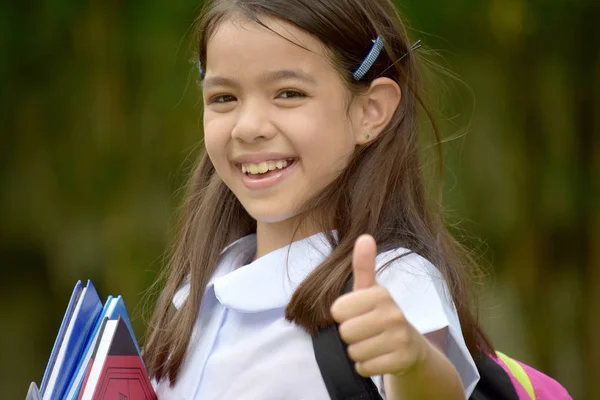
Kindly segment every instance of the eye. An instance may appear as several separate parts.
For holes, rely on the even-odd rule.
[[[219,95],[213,96],[208,99],[207,104],[224,104],[229,102],[233,102],[237,99],[232,95],[222,94],[224,95]]]
[[[297,90],[284,90],[278,94],[277,98],[285,99],[296,98],[302,98],[307,96],[303,93]]]

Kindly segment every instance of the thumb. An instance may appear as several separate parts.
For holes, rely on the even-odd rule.
[[[377,249],[375,239],[370,235],[361,235],[356,241],[354,247],[352,260],[353,272],[353,291],[369,288],[376,285],[375,274],[375,260],[377,253]]]

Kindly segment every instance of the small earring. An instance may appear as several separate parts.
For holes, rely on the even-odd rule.
[[[369,140],[370,138],[370,136],[367,132],[365,135],[366,140]]]

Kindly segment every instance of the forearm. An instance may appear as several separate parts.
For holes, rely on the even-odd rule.
[[[384,376],[384,383],[387,400],[464,400],[464,390],[458,373],[446,356],[435,347],[431,343],[427,342],[427,350],[421,362],[409,371],[402,375],[388,374]]]

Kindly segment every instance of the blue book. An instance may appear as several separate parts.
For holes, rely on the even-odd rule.
[[[66,393],[65,399],[76,399],[82,382],[83,382],[84,375],[91,356],[99,330],[103,320],[112,304],[113,297],[109,295],[100,314],[95,325],[87,339],[85,346],[76,368],[69,383]]]
[[[98,335],[101,326],[105,316],[107,315],[111,306],[114,307],[113,298],[110,294],[105,303],[101,313],[94,327],[89,336],[77,366],[67,389],[65,399],[77,399],[78,394],[86,372]]]
[[[54,365],[67,328],[79,297],[82,291],[82,286],[81,281],[78,281],[74,288],[64,316],[52,349],[50,357],[45,370],[39,392],[44,394],[50,374]]]
[[[95,326],[102,309],[102,303],[91,281],[88,280],[86,287],[82,290],[68,325],[49,378],[43,396],[43,400],[62,400],[75,369],[79,363],[79,359],[87,343],[87,339],[94,326]]]
[[[124,302],[121,295],[113,299],[111,295],[105,304],[102,313],[97,322],[93,332],[88,341],[85,349],[81,356],[81,360],[71,381],[65,398],[68,400],[76,400],[78,396],[91,360],[94,349],[98,339],[101,326],[105,317],[109,320],[117,320],[120,316],[126,325],[130,333],[137,350],[139,354],[141,354],[138,342],[135,337],[128,313]]]

